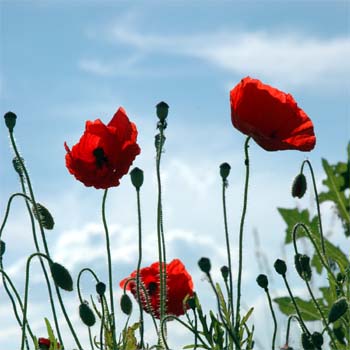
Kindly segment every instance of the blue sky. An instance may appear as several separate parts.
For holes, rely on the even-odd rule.
[[[251,234],[255,227],[260,234],[262,250],[275,249],[276,255],[271,256],[271,263],[279,256],[284,227],[276,210],[276,206],[310,205],[312,196],[298,203],[288,196],[291,181],[299,168],[301,161],[307,157],[314,163],[320,182],[322,177],[320,161],[322,156],[333,162],[343,159],[350,132],[349,109],[349,85],[350,61],[349,22],[350,10],[348,1],[164,1],[117,1],[0,1],[0,107],[2,115],[10,109],[18,114],[16,138],[28,165],[38,198],[50,208],[56,218],[56,228],[48,237],[55,257],[69,266],[74,274],[87,264],[93,265],[103,275],[104,255],[99,213],[102,192],[83,187],[66,171],[64,164],[64,140],[71,146],[78,140],[84,128],[85,121],[100,118],[107,123],[118,107],[123,106],[131,119],[137,124],[142,153],[133,164],[145,169],[144,203],[145,265],[154,261],[155,195],[153,138],[155,131],[155,104],[164,99],[170,106],[169,123],[163,168],[165,217],[170,256],[181,258],[195,278],[196,287],[209,305],[211,299],[195,263],[201,255],[210,255],[218,268],[225,262],[220,200],[220,185],[216,170],[224,160],[233,165],[228,200],[231,209],[230,228],[233,244],[237,244],[236,237],[243,187],[242,151],[244,136],[232,128],[230,117],[229,90],[248,74],[291,94],[314,122],[317,144],[315,150],[308,154],[297,152],[266,153],[255,144],[251,146],[252,167],[251,200],[248,208],[246,248],[248,253],[255,250]],[[109,215],[115,242],[114,251],[116,283],[134,269],[136,254],[135,239],[136,215],[133,190],[126,175],[119,187],[110,192]],[[16,282],[21,287],[23,279],[19,272],[23,266],[22,256],[32,251],[30,233],[22,229],[27,222],[23,204],[17,202],[3,238],[8,244],[6,267],[10,267]],[[0,140],[0,210],[4,211],[8,196],[20,188],[10,165],[13,154],[3,125]],[[8,338],[18,334],[14,321],[8,318],[9,302],[0,297],[0,344],[12,348]],[[255,287],[256,265],[246,269],[245,290],[248,300],[257,300],[257,316],[264,313],[264,301]],[[47,314],[42,292],[34,292],[43,286],[42,281],[34,279],[32,318],[37,319]],[[67,297],[67,302],[76,307],[76,299]],[[280,285],[276,282],[276,293],[284,294]],[[36,330],[42,331],[43,324],[37,320]],[[263,331],[261,343],[270,341]],[[25,240],[29,244],[15,245],[17,240]],[[93,292],[88,282],[85,290]],[[325,211],[325,219],[332,215]]]

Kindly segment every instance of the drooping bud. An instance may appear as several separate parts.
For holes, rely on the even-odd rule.
[[[50,268],[53,279],[57,285],[58,286],[63,289],[67,291],[72,291],[73,289],[73,281],[71,276],[68,270],[63,266],[58,263],[51,263]]]
[[[37,213],[34,206],[33,206],[32,210],[35,217],[38,221],[40,221],[44,228],[49,230],[53,229],[54,225],[54,220],[51,214],[48,209],[41,204],[40,203],[36,203],[37,210],[39,214],[39,216]]]
[[[159,119],[162,124],[166,119],[168,115],[169,105],[166,103],[162,101],[156,105],[156,112],[157,116]]]
[[[314,332],[311,336],[312,341],[315,346],[315,347],[320,349],[322,346],[324,342],[324,340],[322,334],[318,332]]]
[[[330,322],[334,322],[336,321],[346,313],[348,309],[348,303],[345,297],[341,297],[343,298],[338,299],[332,306],[329,313],[328,317],[328,321]]]
[[[9,111],[4,115],[5,123],[10,133],[12,133],[14,128],[16,124],[16,121],[17,117],[15,113]]]
[[[144,179],[143,171],[137,167],[136,167],[130,172],[131,180],[132,183],[136,189],[137,190],[139,190],[141,187],[143,183]]]
[[[302,333],[301,338],[301,342],[304,350],[315,350],[315,348],[313,343],[309,335],[305,333]]]
[[[220,270],[221,270],[221,273],[223,278],[226,283],[229,275],[229,268],[226,266],[222,266]]]
[[[21,159],[22,163],[21,163],[19,159],[16,157],[14,157],[12,161],[13,166],[15,170],[21,178],[25,175],[24,174],[22,165],[23,162],[24,164],[24,160],[21,156]]]
[[[333,332],[336,338],[341,344],[346,345],[345,338],[345,333],[343,328],[340,324],[340,326],[333,328]]]
[[[228,163],[225,162],[220,165],[220,176],[222,177],[223,181],[225,181],[229,175],[231,167]]]
[[[98,282],[96,285],[96,291],[97,293],[100,297],[103,296],[106,290],[106,287],[105,283],[101,282]]]
[[[79,314],[82,321],[86,326],[91,327],[96,323],[96,319],[94,314],[90,307],[88,306],[87,302],[83,302],[85,303],[80,304],[79,309]]]
[[[262,288],[265,290],[267,290],[268,286],[268,279],[266,275],[264,274],[260,274],[256,279],[257,284]]]
[[[120,301],[121,310],[127,315],[130,315],[132,311],[132,303],[130,298],[127,294],[123,294]]]
[[[198,265],[202,272],[209,274],[209,273],[211,269],[211,263],[209,258],[203,257],[198,261]]]
[[[307,255],[301,254],[299,254],[299,253],[295,255],[294,260],[296,269],[299,275],[302,279],[306,281],[310,281],[312,276],[312,271],[310,265],[310,259]]]
[[[287,267],[285,262],[282,260],[281,259],[277,259],[274,264],[274,267],[277,273],[283,276],[285,276],[286,270],[287,272]]]
[[[307,188],[307,183],[306,178],[303,173],[299,173],[295,178],[292,185],[292,196],[295,197],[301,198],[303,197],[305,193]]]
[[[6,245],[4,241],[0,240],[0,258],[2,257],[6,250]]]

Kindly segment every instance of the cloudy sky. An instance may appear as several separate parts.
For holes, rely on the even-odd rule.
[[[345,148],[350,135],[349,104],[350,43],[349,34],[349,1],[133,1],[4,1],[0,3],[0,103],[1,115],[10,110],[18,115],[15,133],[20,150],[27,163],[38,200],[49,208],[55,217],[55,229],[47,235],[53,258],[70,269],[75,279],[81,267],[92,266],[103,279],[106,275],[106,257],[100,211],[103,192],[85,187],[70,175],[64,165],[64,140],[72,146],[82,134],[86,120],[102,119],[106,124],[119,106],[124,106],[131,120],[137,124],[142,152],[133,164],[145,170],[145,183],[141,194],[143,217],[144,267],[156,260],[156,195],[154,137],[156,130],[155,105],[164,99],[170,106],[166,145],[162,166],[164,190],[164,214],[168,259],[180,258],[193,276],[196,289],[207,310],[215,305],[212,295],[195,262],[202,256],[211,257],[217,279],[220,266],[226,263],[221,201],[221,189],[218,167],[224,160],[232,165],[228,195],[229,228],[232,239],[233,259],[237,266],[237,239],[244,179],[243,150],[244,136],[232,127],[230,119],[229,91],[244,77],[249,75],[291,93],[313,121],[317,138],[316,148],[310,153],[291,152],[265,152],[254,143],[250,146],[252,170],[245,239],[246,263],[243,276],[244,307],[255,305],[258,345],[262,349],[270,343],[271,325],[265,326],[269,319],[264,296],[255,284],[255,277],[261,271],[255,258],[256,248],[255,231],[260,237],[260,251],[267,253],[270,265],[278,257],[292,258],[291,246],[283,249],[284,225],[277,212],[276,207],[314,206],[311,193],[298,203],[288,195],[291,182],[305,157],[312,161],[320,183],[322,179],[321,156],[335,162],[345,158]],[[116,305],[120,294],[118,282],[135,269],[137,256],[136,197],[127,175],[119,187],[110,190],[107,207],[112,243]],[[4,264],[19,289],[23,291],[25,258],[34,250],[29,222],[23,201],[16,199],[2,238],[8,244]],[[33,266],[30,289],[29,319],[37,335],[45,335],[43,316],[51,318],[45,286],[36,262]],[[0,129],[0,211],[4,213],[8,197],[20,188],[10,163],[13,156],[4,124]],[[3,288],[0,283],[0,348],[17,349],[20,332]],[[87,333],[78,318],[78,299],[75,293],[63,295],[73,320],[85,342]],[[170,344],[176,350],[192,340],[183,329],[170,325]],[[94,284],[87,276],[82,285],[86,297],[94,293]],[[276,276],[273,281],[274,296],[286,294]],[[325,224],[329,226],[332,218],[328,207],[324,206]],[[120,330],[124,320],[118,311],[117,322]],[[67,337],[66,347],[73,347],[73,340]],[[147,332],[147,340],[152,341],[152,332]],[[279,338],[282,343],[284,324]],[[294,289],[304,292],[296,283]]]

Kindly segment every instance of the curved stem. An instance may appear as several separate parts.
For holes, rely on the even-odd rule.
[[[90,272],[93,276],[98,284],[99,280],[97,276],[93,270],[89,268],[83,268],[79,273],[77,279],[77,284],[78,296],[81,304],[82,302],[83,304],[83,299],[81,294],[80,285],[80,281],[81,277],[84,272]]]
[[[239,333],[240,317],[240,310],[241,288],[242,269],[243,261],[243,234],[244,222],[246,213],[248,196],[249,172],[249,155],[248,150],[250,137],[247,137],[244,147],[245,155],[245,160],[246,172],[245,181],[244,194],[242,214],[240,223],[239,242],[239,265],[238,269],[237,292],[236,314],[236,318],[235,331],[237,337]]]
[[[273,319],[274,325],[274,329],[272,341],[272,350],[276,349],[275,348],[275,344],[277,329],[277,322],[275,314],[273,308],[270,294],[268,288],[266,288],[265,291],[267,295],[270,309]]]
[[[108,226],[107,224],[105,210],[106,199],[107,197],[108,190],[107,188],[104,192],[102,203],[102,216],[103,224],[105,232],[106,242],[107,257],[108,265],[109,287],[110,301],[111,310],[112,322],[111,328],[114,347],[116,347],[115,321],[114,305],[113,292],[112,268],[110,245]]]
[[[304,160],[301,167],[301,174],[303,171],[304,165],[307,164],[309,168],[311,174],[313,186],[315,197],[316,202],[317,210],[318,215],[320,232],[321,242],[322,251],[324,256],[326,256],[326,250],[324,241],[324,237],[322,223],[321,214],[320,210],[319,199],[317,190],[315,177],[314,175],[313,168],[310,161],[308,160]]]
[[[229,273],[229,288],[227,288],[228,294],[228,301],[230,306],[231,314],[231,320],[232,326],[234,323],[234,316],[233,295],[233,291],[232,272],[231,253],[230,249],[230,245],[228,227],[227,220],[226,199],[226,190],[227,184],[225,180],[223,180],[222,189],[222,198],[223,206],[224,224],[225,232],[226,244],[228,261]],[[225,281],[225,285],[227,286],[227,284]]]
[[[293,303],[295,309],[298,315],[299,320],[300,324],[302,327],[303,331],[307,333],[309,336],[311,335],[302,318],[299,308],[296,303],[296,302],[292,293],[289,285],[285,275],[282,275],[284,281],[291,299]]]
[[[137,195],[137,199],[138,221],[138,252],[139,254],[137,266],[137,275],[136,279],[137,285],[137,298],[139,301],[140,323],[140,347],[143,348],[144,346],[144,327],[143,312],[141,300],[140,295],[140,270],[142,258],[142,231],[141,212],[140,197],[140,193],[139,189],[136,191]]]

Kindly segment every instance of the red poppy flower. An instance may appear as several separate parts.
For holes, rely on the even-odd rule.
[[[50,340],[46,338],[39,338],[38,340],[38,344],[40,349],[49,349],[51,344]],[[57,343],[57,348],[60,349],[60,345],[61,344]]]
[[[193,296],[193,285],[192,278],[186,270],[185,267],[179,259],[174,259],[168,264],[166,264],[167,289],[166,314],[179,316],[184,314],[184,307],[183,302],[186,296]],[[149,302],[152,309],[152,313],[156,318],[160,318],[159,307],[160,309],[160,289],[159,266],[159,262],[155,262],[151,266],[140,269],[140,279],[148,293]],[[127,290],[131,291],[135,298],[137,299],[136,282],[132,281],[127,285]],[[141,288],[140,292],[140,296],[143,309],[147,312],[149,312],[143,290]],[[122,289],[129,278],[136,278],[138,272],[134,271],[131,275],[120,282],[120,286]]]
[[[300,109],[292,96],[268,85],[264,84],[259,80],[246,77],[230,92],[231,110],[231,115],[233,126],[243,133],[250,136],[263,148],[268,151],[294,149],[302,151],[309,151],[313,149],[315,145],[316,139],[314,134],[313,123],[302,109]]]
[[[120,178],[127,173],[134,159],[140,152],[140,148],[136,142],[137,136],[137,130],[135,124],[129,121],[124,109],[120,107],[111,120],[108,125],[103,124],[100,119],[93,121],[87,121],[85,131],[77,144],[70,150],[65,142],[65,148],[67,152],[65,159],[67,167],[70,173],[87,186],[93,186],[98,189],[106,189],[113,186],[118,186]]]

